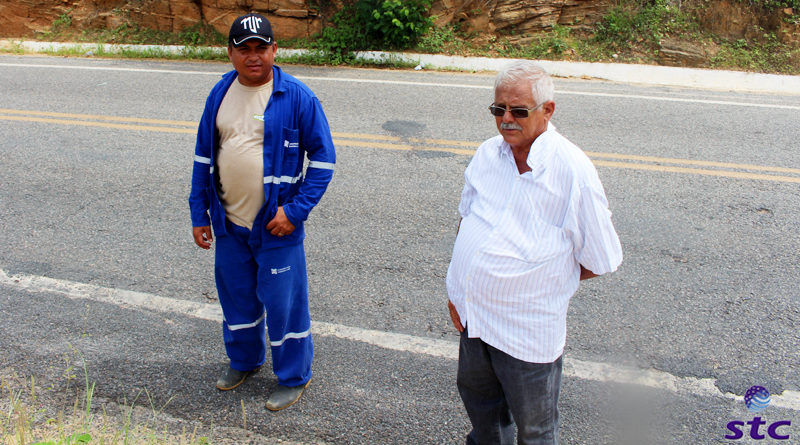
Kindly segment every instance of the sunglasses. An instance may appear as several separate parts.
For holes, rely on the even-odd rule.
[[[498,117],[503,117],[508,110],[514,118],[520,119],[529,117],[529,113],[536,110],[541,107],[544,103],[544,102],[533,108],[528,108],[520,107],[512,108],[500,107],[493,104],[489,106],[489,110],[492,115]]]

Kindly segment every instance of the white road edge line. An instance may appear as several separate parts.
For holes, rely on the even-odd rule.
[[[777,109],[800,110],[800,106],[792,105],[752,103],[712,100],[668,97],[610,93],[557,90],[555,95],[572,95],[632,99],[668,102],[690,103]],[[493,85],[450,84],[446,83],[419,82],[370,79],[301,76],[293,76],[304,81],[323,81],[378,84],[403,85],[421,87],[474,89],[493,90]],[[221,76],[224,72],[180,70],[150,69],[97,66],[63,65],[12,63],[0,63],[0,66],[17,67],[72,69],[153,73],[170,74],[195,74]]]
[[[800,89],[800,79],[796,76],[733,71],[614,63],[596,63],[538,60],[536,61],[555,76],[571,78],[594,78],[617,82],[682,87],[704,88],[718,90],[735,90],[766,93],[795,95]],[[445,68],[470,71],[496,72],[513,61],[525,59],[451,56],[432,54],[413,54],[398,52],[370,51],[357,51],[356,57],[363,60],[405,62],[429,69]],[[126,50],[142,53],[149,51],[183,54],[194,49],[176,45],[85,44],[70,42],[14,41],[10,39],[0,39],[0,47],[11,48],[17,47],[36,52],[56,51],[67,47],[70,51],[91,53],[95,51],[117,53]],[[278,57],[308,54],[308,50],[279,48]],[[202,49],[224,55],[225,49],[221,47],[207,47]]]
[[[73,299],[84,299],[129,308],[143,309],[158,312],[169,312],[211,321],[222,322],[222,314],[219,305],[198,303],[134,291],[111,288],[40,276],[23,274],[10,275],[0,268],[0,285],[25,291],[60,294]],[[744,397],[720,391],[716,386],[716,380],[709,378],[678,377],[662,371],[619,366],[600,362],[594,362],[564,357],[564,376],[600,382],[631,384],[682,394],[690,394],[729,399],[741,402]],[[453,360],[458,359],[458,344],[455,342],[359,328],[324,322],[312,321],[312,331],[317,335],[333,337],[361,342],[386,349],[421,354]],[[782,394],[771,395],[770,406],[800,411],[800,391],[785,390]]]

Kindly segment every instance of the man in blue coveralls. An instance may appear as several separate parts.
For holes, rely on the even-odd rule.
[[[333,175],[335,153],[328,123],[318,99],[309,88],[273,64],[277,49],[270,23],[260,14],[248,14],[235,19],[229,31],[228,56],[235,70],[224,74],[208,96],[198,130],[189,200],[194,241],[202,249],[211,249],[212,227],[217,240],[215,252],[215,278],[223,316],[223,337],[230,364],[217,381],[217,389],[228,390],[235,388],[264,364],[266,355],[265,322],[278,386],[267,401],[267,408],[276,412],[298,401],[312,376],[313,343],[311,338],[303,223],[322,196]],[[304,177],[303,167],[306,154],[309,161]]]

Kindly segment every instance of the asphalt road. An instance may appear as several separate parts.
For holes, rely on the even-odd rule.
[[[69,405],[79,384],[64,372],[85,362],[90,381],[96,382],[96,403],[118,408],[144,391],[175,427],[200,424],[214,440],[319,443],[461,443],[469,427],[454,384],[456,361],[446,353],[425,353],[412,344],[390,348],[375,339],[385,332],[448,348],[458,341],[446,312],[444,280],[454,239],[463,171],[478,143],[497,133],[489,113],[493,75],[319,68],[288,66],[284,69],[307,83],[322,101],[338,146],[335,179],[306,226],[312,319],[327,326],[350,327],[364,335],[355,340],[335,335],[316,336],[315,378],[300,403],[277,415],[264,409],[265,397],[277,382],[264,370],[235,391],[221,393],[212,386],[226,362],[218,322],[168,308],[158,298],[214,308],[213,255],[193,246],[187,203],[195,130],[207,93],[227,66],[216,64],[0,56],[0,225],[3,235],[0,247],[0,376],[35,376],[51,397]],[[570,304],[565,365],[576,364],[562,384],[562,444],[729,443],[727,422],[753,419],[740,398],[753,384],[767,387],[775,402],[759,415],[768,421],[791,420],[780,432],[800,439],[800,261],[800,157],[800,97],[631,85],[587,80],[557,79],[555,126],[593,158],[605,187],[626,258],[617,273],[584,282]],[[92,297],[116,289],[152,297],[149,307],[113,303]],[[631,386],[618,371],[623,368],[659,378]],[[63,294],[60,285],[92,286],[87,295]],[[24,287],[20,281],[45,276],[58,285]]]

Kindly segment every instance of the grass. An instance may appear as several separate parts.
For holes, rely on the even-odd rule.
[[[336,64],[342,64],[346,62],[346,65],[354,67],[364,67],[387,68],[404,69],[416,67],[417,63],[405,61],[395,56],[389,55],[378,59],[359,57],[354,57]],[[318,65],[329,65],[331,61],[327,55],[318,51],[312,50],[301,54],[280,56],[276,56],[276,63],[293,64]]]
[[[725,40],[721,41],[719,51],[710,61],[711,66],[715,68],[734,69],[745,69],[749,71],[772,72],[791,74],[798,74],[798,67],[800,67],[800,48],[792,48],[778,41],[774,34],[765,34],[762,41],[749,41],[742,39],[733,41]]]
[[[192,46],[178,47],[173,51],[169,48],[116,44],[108,44],[98,43],[94,44],[82,43],[73,43],[64,45],[55,45],[38,50],[38,53],[55,56],[72,57],[92,57],[115,58],[148,59],[189,60],[228,61],[225,49],[218,47],[196,47]],[[20,43],[14,43],[10,47],[0,50],[0,52],[6,52],[14,54],[24,54],[26,51]]]
[[[179,434],[169,432],[166,426],[159,422],[159,418],[171,399],[161,407],[157,407],[149,393],[144,391],[150,406],[146,408],[135,406],[141,392],[130,405],[125,402],[115,408],[120,412],[115,415],[110,414],[106,405],[97,408],[94,398],[96,387],[90,380],[85,361],[80,353],[72,347],[74,354],[80,357],[83,378],[79,386],[75,368],[68,357],[62,376],[67,383],[66,394],[75,390],[74,401],[59,402],[57,387],[43,388],[38,385],[35,376],[25,377],[10,375],[0,377],[0,444],[39,445],[104,444],[194,444],[202,445],[210,443],[209,437],[198,435],[196,426],[190,433],[183,429]]]

